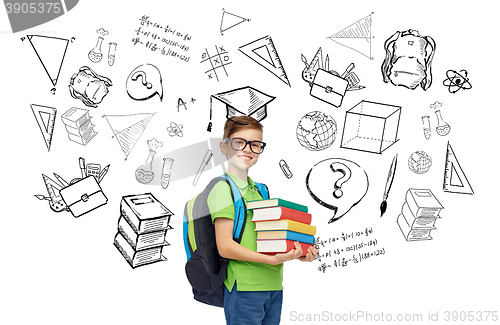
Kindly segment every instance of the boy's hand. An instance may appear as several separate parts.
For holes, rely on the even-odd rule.
[[[306,256],[300,257],[298,259],[304,262],[311,262],[315,260],[316,259],[319,252],[315,245],[313,245],[307,249],[309,250],[307,251]]]
[[[301,245],[297,242],[294,243],[295,247],[296,248],[292,249],[286,253],[279,253],[272,256],[273,262],[269,264],[275,265],[280,264],[287,261],[295,259],[298,259],[302,254],[303,253]]]

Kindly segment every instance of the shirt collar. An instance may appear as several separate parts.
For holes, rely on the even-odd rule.
[[[248,176],[247,177],[247,182],[246,182],[233,174],[226,172],[226,173],[235,183],[238,187],[238,188],[242,190],[246,189],[247,186],[251,187],[252,189],[256,189],[256,186],[253,180]]]

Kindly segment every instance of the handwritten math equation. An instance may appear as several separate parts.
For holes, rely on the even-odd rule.
[[[153,52],[157,52],[164,56],[174,57],[186,62],[189,62],[190,58],[188,52],[190,48],[188,44],[192,37],[187,33],[183,33],[175,29],[168,25],[164,25],[151,21],[149,16],[143,15],[139,20],[139,26],[135,31],[136,37],[132,38],[133,45],[142,45]]]
[[[343,232],[339,236],[326,238],[316,237],[315,239],[315,243],[320,249],[317,259],[321,264],[317,269],[324,274],[328,268],[335,267],[345,267],[352,264],[356,264],[375,256],[385,255],[385,248],[379,246],[379,241],[375,238],[371,238],[373,233],[373,227],[368,228],[368,227],[359,231]]]

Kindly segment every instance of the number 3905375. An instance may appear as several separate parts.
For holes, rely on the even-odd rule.
[[[7,9],[7,14],[16,13],[21,13],[25,14],[32,13],[30,14],[41,13],[53,13],[57,14],[61,12],[61,3],[5,3],[6,11]]]

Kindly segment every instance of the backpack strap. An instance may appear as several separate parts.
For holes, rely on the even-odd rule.
[[[235,216],[233,230],[233,239],[238,243],[240,243],[245,226],[247,217],[246,205],[238,188],[234,182],[229,176],[224,174],[225,175],[220,176],[229,184],[231,191],[233,199],[234,204]]]
[[[263,199],[269,199],[269,192],[268,187],[264,184],[255,182],[255,184],[258,190],[260,195],[261,195]]]

